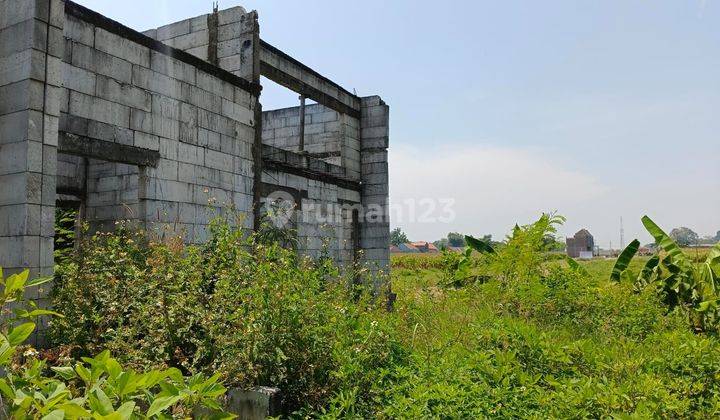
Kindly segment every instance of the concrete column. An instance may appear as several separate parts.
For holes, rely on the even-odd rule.
[[[59,0],[2,0],[0,4],[0,264],[7,273],[30,268],[33,276],[51,274],[53,269],[53,245],[56,190],[57,144],[62,74],[64,3]],[[32,298],[44,299],[44,294]]]
[[[0,263],[6,274],[30,269],[32,277],[52,274],[54,265],[53,247],[56,193],[57,152],[62,73],[64,10],[64,3],[60,0],[0,0]],[[46,306],[50,285],[29,291],[25,296],[34,300],[42,307]],[[35,346],[43,346],[46,319],[41,319],[38,329],[31,339]]]
[[[378,270],[385,271],[389,269],[389,215],[388,156],[387,152],[389,136],[389,107],[377,96],[361,98],[360,143],[361,174],[362,188],[361,200],[364,210],[364,215],[360,221],[360,246],[363,251],[363,259],[370,267]]]

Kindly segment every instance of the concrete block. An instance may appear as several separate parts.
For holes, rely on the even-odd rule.
[[[179,140],[179,122],[176,120],[163,117],[157,115],[153,115],[152,122],[153,129],[152,133],[161,137],[170,139],[175,140]]]
[[[40,236],[13,236],[11,237],[0,237],[0,264],[7,273],[12,272],[12,269],[30,268],[36,270],[38,269],[40,260]]]
[[[138,131],[134,131],[134,146],[137,147],[156,151],[160,149],[159,140],[158,136],[145,133]]]
[[[47,25],[38,20],[33,19],[29,19],[8,27],[0,27],[0,56],[6,56],[29,49],[35,49],[45,53],[47,46]]]
[[[21,203],[37,204],[41,204],[42,184],[42,179],[41,174],[25,172],[5,175],[0,175],[0,184],[7,188],[0,189],[0,205],[9,205]]]
[[[4,115],[0,115],[0,144],[4,144],[28,140],[38,141],[42,141],[43,114],[37,111],[28,110],[24,110]]]
[[[361,155],[361,160],[362,164],[388,162],[388,156],[386,150],[370,150],[368,151],[364,151]]]
[[[235,103],[226,99],[222,99],[222,115],[249,126],[254,126],[254,112],[248,108]]]
[[[63,71],[63,87],[89,95],[95,95],[96,79],[95,73],[82,68],[65,63]]]
[[[176,99],[182,99],[182,83],[178,80],[165,75],[134,64],[132,72],[132,82],[135,86]]]
[[[0,175],[4,175],[16,173],[31,172],[42,172],[42,144],[38,142],[28,141],[19,142],[4,144],[0,144]]]
[[[41,213],[41,205],[18,204],[12,205],[0,206],[0,237],[30,235],[40,235]]]
[[[40,51],[30,49],[26,49],[7,56],[0,56],[0,86],[6,85],[24,80],[30,78],[41,81],[45,80],[45,55]]]
[[[178,161],[191,164],[203,166],[204,164],[204,157],[205,149],[198,147],[194,145],[183,143],[178,143]]]
[[[146,216],[148,221],[155,222],[173,223],[178,221],[178,209],[179,203],[156,200],[148,200],[146,203]]]
[[[194,32],[209,28],[208,27],[208,23],[207,21],[208,17],[208,14],[204,14],[206,15],[201,15],[190,19],[190,32]]]
[[[167,25],[157,28],[157,39],[161,41],[167,40],[173,38],[190,33],[190,27],[191,19],[184,20]]]
[[[229,154],[208,149],[205,152],[205,165],[212,168],[228,172],[233,172],[233,156]]]
[[[233,86],[224,81],[202,71],[197,71],[197,86],[202,89],[215,94],[230,101],[232,101],[234,97],[234,91]]]
[[[101,28],[96,28],[95,33],[95,48],[109,54],[123,59],[146,68],[150,68],[150,50],[146,47],[135,43],[129,40],[109,32]]]
[[[163,41],[167,44],[175,48],[182,50],[186,50],[199,47],[206,46],[209,44],[209,33],[207,29],[199,31],[190,33],[170,39]]]
[[[240,58],[242,44],[243,40],[240,38],[235,38],[226,41],[218,42],[218,51],[217,53],[219,58],[229,57],[233,56],[237,56],[242,64],[242,58]],[[299,74],[296,75],[299,76]]]
[[[218,12],[218,21],[220,26],[229,24],[233,22],[240,22],[244,15],[247,13],[243,7],[238,6],[222,10]]]
[[[235,145],[236,142],[235,138],[228,136],[222,135],[221,138],[221,144],[220,151],[228,155],[234,155],[236,150]]]
[[[182,100],[205,110],[215,113],[220,113],[222,105],[222,98],[212,93],[194,86],[184,83],[182,85]]]
[[[158,94],[152,94],[152,110],[153,114],[163,117],[175,120],[180,120],[180,103],[178,100],[174,99]]]
[[[136,109],[131,109],[130,114],[130,125],[129,125],[132,130],[137,130],[149,133],[153,133],[153,114]]]
[[[193,144],[198,144],[198,128],[195,121],[191,119],[189,122],[185,122],[181,121],[178,126],[179,132],[178,137],[181,142]]]
[[[132,64],[125,60],[81,44],[73,43],[72,50],[72,65],[110,77],[120,82],[127,83],[131,83],[132,79]]]
[[[121,83],[105,76],[99,75],[97,77],[96,92],[97,96],[105,99],[148,112],[151,111],[151,95],[145,91],[129,84]]]
[[[239,54],[229,56],[223,57],[219,57],[218,62],[219,67],[223,69],[231,72],[235,74],[237,72],[241,70],[243,57]]]
[[[240,37],[242,33],[242,25],[238,22],[234,22],[224,25],[220,25],[218,28],[218,41],[225,41]]]
[[[151,51],[151,69],[155,71],[171,77],[177,79],[184,81],[191,84],[194,84],[196,79],[196,71],[194,67],[188,64],[165,55],[156,51]]]
[[[198,145],[205,147],[209,149],[217,150],[221,150],[221,136],[219,133],[203,128],[198,128]]]
[[[178,141],[164,138],[159,138],[159,150],[162,157],[173,160],[177,160],[178,154]]]
[[[63,87],[53,86],[46,84],[45,87],[45,103],[44,114],[51,115],[56,117],[60,117],[60,106],[63,96]]]
[[[126,128],[130,126],[130,109],[126,106],[99,98],[90,96],[77,92],[70,92],[70,107],[69,105],[70,114]]]
[[[386,124],[385,126],[369,127],[363,128],[361,131],[361,136],[364,140],[366,138],[389,137],[389,128]]]
[[[179,203],[178,208],[178,221],[182,223],[194,223],[196,217],[196,213],[197,205],[193,204],[185,203]]]
[[[364,97],[360,98],[361,103],[361,107],[369,107],[378,106],[382,104],[383,103],[380,97],[380,96],[375,95],[373,96]]]
[[[53,26],[49,26],[48,29],[47,50],[49,55],[62,60],[66,57],[65,52],[66,40],[63,35],[63,31],[60,29]]]
[[[178,162],[178,180],[182,182],[193,183],[193,184],[198,183],[198,177],[200,173],[202,167],[196,165],[192,163]]]
[[[95,28],[90,24],[71,16],[67,16],[64,28],[64,33],[66,37],[83,44],[92,47],[94,43]]]
[[[377,149],[387,149],[389,146],[388,141],[389,143],[389,137],[377,137],[375,138],[363,138],[362,143],[362,148],[366,150]]]
[[[65,20],[65,14],[64,1],[60,0],[49,0],[49,24],[54,26],[60,29],[63,29]]]
[[[207,46],[199,46],[201,47],[197,47],[189,49],[186,52],[195,56],[203,60],[207,60],[208,58],[208,54],[207,56],[208,51]]]
[[[42,172],[46,175],[55,176],[57,172],[57,147],[53,145],[42,145]]]
[[[72,115],[63,115],[61,126],[62,130],[75,134],[101,140],[128,145],[133,145],[133,131],[127,128],[117,126]]]
[[[21,81],[0,87],[0,115],[7,114],[28,109],[43,111],[45,92],[43,83],[38,81],[25,79]]]
[[[23,1],[3,0],[0,4],[0,28],[8,27],[32,18],[39,18],[45,21],[48,15],[48,3],[43,1],[31,1],[27,0]]]
[[[183,182],[171,181],[167,180],[158,181],[157,198],[168,201],[181,202],[191,202],[193,197],[192,194],[193,186]]]

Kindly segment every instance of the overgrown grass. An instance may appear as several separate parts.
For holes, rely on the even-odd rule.
[[[599,260],[583,263],[590,275],[580,274],[554,262],[545,279],[509,286],[493,281],[456,290],[441,287],[441,271],[436,269],[396,269],[393,273],[393,288],[398,293],[397,312],[391,317],[397,337],[412,354],[412,364],[391,369],[376,389],[378,395],[372,415],[407,418],[446,417],[600,417],[630,414],[641,417],[712,417],[718,414],[720,399],[718,344],[716,338],[691,333],[684,318],[677,314],[669,314],[654,293],[634,294],[629,285],[606,282],[613,262]],[[332,414],[353,415],[352,404],[345,401],[345,407],[336,406]]]
[[[60,270],[54,303],[67,316],[52,326],[56,342],[66,345],[79,356],[107,346],[132,367],[176,366],[188,372],[220,370],[227,386],[270,385],[282,388],[286,414],[295,417],[358,418],[478,418],[489,417],[554,418],[644,417],[717,417],[720,413],[720,344],[715,336],[692,332],[683,312],[670,312],[653,289],[635,293],[631,284],[607,281],[614,260],[581,262],[582,270],[542,254],[540,239],[551,226],[550,219],[540,219],[546,227],[529,226],[516,229],[513,238],[492,257],[475,255],[464,282],[447,282],[457,260],[449,255],[393,256],[392,287],[398,296],[393,313],[384,312],[381,299],[365,299],[351,286],[352,280],[327,261],[314,262],[220,224],[214,226],[209,243],[187,247],[178,242],[158,242],[127,232],[99,236],[84,244]],[[640,257],[632,262],[638,270],[645,261]]]

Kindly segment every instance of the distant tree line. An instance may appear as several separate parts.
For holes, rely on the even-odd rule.
[[[672,230],[669,235],[681,246],[687,246],[713,244],[720,242],[720,229],[714,236],[710,235],[701,237],[691,229],[687,227],[679,227]],[[449,232],[446,237],[440,239],[432,242],[438,249],[453,247],[463,247],[466,245],[465,240],[465,235],[457,232]],[[547,234],[544,240],[546,250],[551,251],[564,251],[566,245],[564,239]],[[390,232],[390,244],[397,246],[401,244],[410,242],[405,232],[399,226]],[[497,245],[499,242],[493,240],[489,233],[478,238],[492,245]]]
[[[720,230],[714,236],[710,235],[701,237],[691,229],[687,227],[679,227],[671,230],[669,236],[677,243],[681,246],[706,245],[711,245],[720,242]]]

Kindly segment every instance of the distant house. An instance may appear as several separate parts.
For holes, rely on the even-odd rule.
[[[439,251],[434,244],[423,241],[419,241],[417,242],[407,243],[403,243],[396,246],[390,246],[390,253],[438,253]]]
[[[566,249],[567,255],[573,258],[592,258],[594,250],[594,239],[590,232],[585,229],[581,229],[571,238],[566,238]]]
[[[416,247],[409,243],[402,243],[397,246],[397,247],[401,253],[420,253],[420,251]]]
[[[439,252],[437,248],[434,244],[427,242],[423,241],[419,241],[417,242],[413,242],[410,244],[419,250],[419,252],[426,253],[435,253]]]

